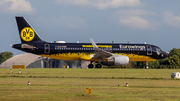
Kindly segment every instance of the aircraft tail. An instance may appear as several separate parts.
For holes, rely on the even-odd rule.
[[[40,41],[42,41],[38,34],[36,32],[27,21],[24,17],[16,17],[16,20],[19,32],[20,38],[22,43],[30,43]]]

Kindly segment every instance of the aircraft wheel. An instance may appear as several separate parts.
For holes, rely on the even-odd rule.
[[[93,68],[95,66],[93,64],[89,64],[88,67],[89,68]]]
[[[96,64],[96,68],[101,68],[103,66],[100,64]]]

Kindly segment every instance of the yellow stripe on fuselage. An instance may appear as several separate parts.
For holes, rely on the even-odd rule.
[[[93,61],[97,62],[100,60],[97,58],[92,58],[94,54],[93,53],[89,53],[81,52],[76,53],[74,52],[72,53],[68,52],[70,53],[66,53],[52,54],[51,55],[45,54],[41,54],[41,56],[47,57],[55,59],[66,60],[82,60]],[[156,61],[156,59],[154,59],[148,56],[134,54],[130,53],[132,54],[120,53],[113,53],[116,55],[120,55],[127,56],[129,57],[129,61]],[[106,61],[106,59],[103,60]]]
[[[112,45],[96,45],[100,48],[112,48]],[[91,45],[82,45],[82,47],[94,47]]]

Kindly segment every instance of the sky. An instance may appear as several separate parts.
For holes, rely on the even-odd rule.
[[[9,45],[20,43],[20,39],[15,18],[15,16],[22,16],[26,19],[39,35],[42,39],[49,42],[52,41],[80,42],[84,43],[90,43],[90,37],[96,42],[105,43],[111,43],[113,40],[116,43],[143,43],[152,44],[158,46],[163,50],[167,52],[174,48],[180,48],[180,0],[0,0],[0,52],[9,51],[14,53],[14,55],[22,54],[23,52],[19,50],[14,49]]]

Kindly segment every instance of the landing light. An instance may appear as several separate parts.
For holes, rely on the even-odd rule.
[[[161,54],[161,58],[162,57],[165,55]]]

